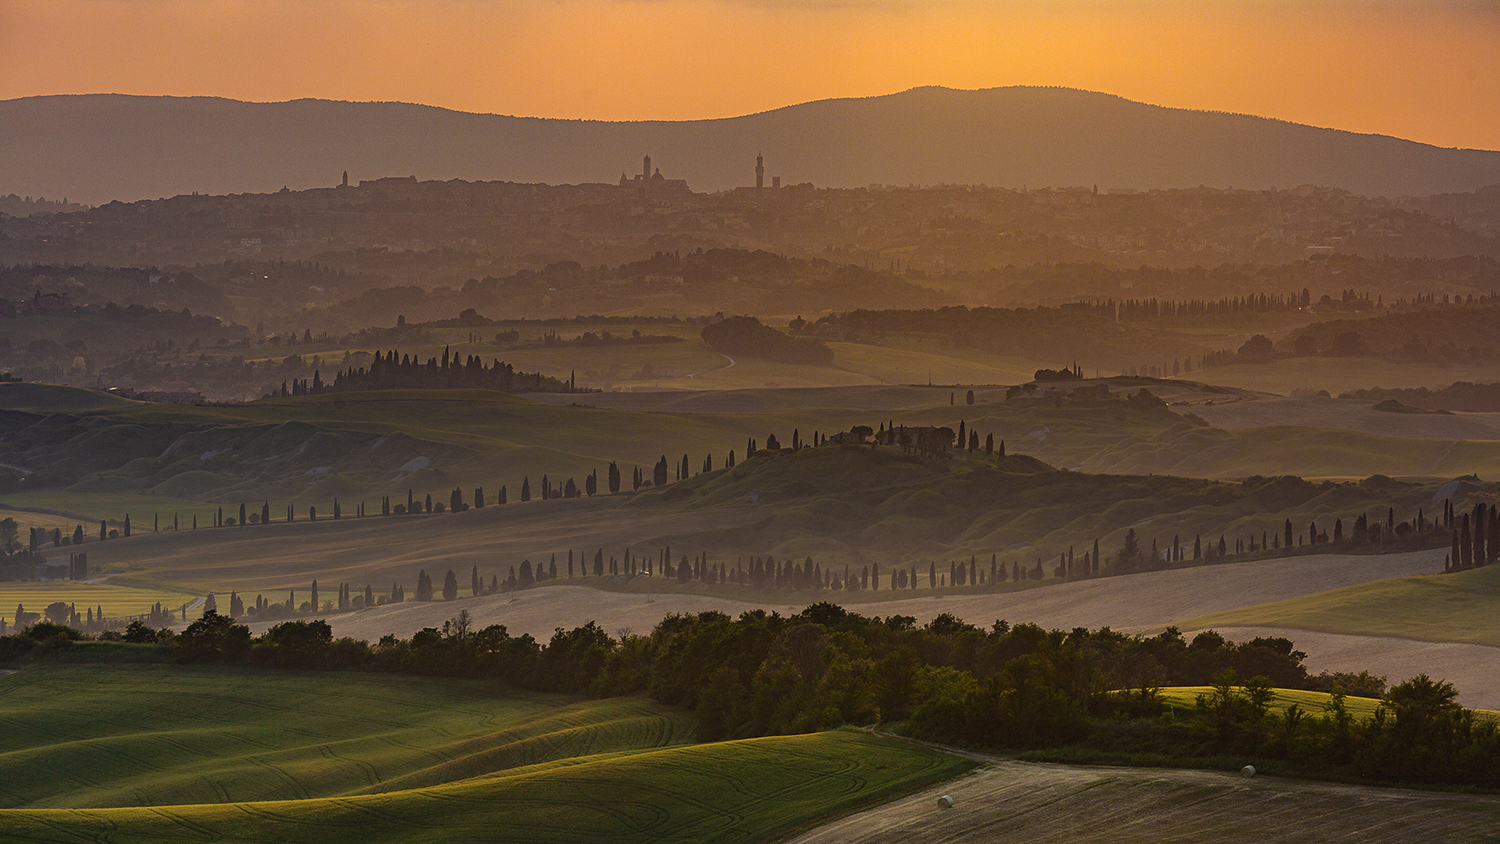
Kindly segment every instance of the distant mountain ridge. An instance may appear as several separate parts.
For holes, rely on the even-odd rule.
[[[263,104],[208,97],[149,97],[105,94],[46,96],[0,101],[0,192],[96,203],[192,193],[238,193],[334,185],[346,169],[354,181],[388,176],[551,183],[610,182],[638,173],[645,153],[667,178],[684,178],[698,192],[753,185],[755,155],[765,154],[767,176],[837,188],[881,184],[970,184],[1118,188],[1335,186],[1366,195],[1409,196],[1468,191],[1500,182],[1500,151],[1446,149],[1381,135],[1365,135],[1252,116],[1159,107],[1104,94],[1064,88],[1014,87],[970,91],[927,87],[879,97],[822,100],[739,117],[692,121],[603,122],[472,114],[421,105],[310,100]]]

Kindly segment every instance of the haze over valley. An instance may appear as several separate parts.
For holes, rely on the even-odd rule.
[[[1465,6],[1159,7],[1131,2],[1001,10],[968,5],[659,3],[414,8],[404,0],[297,9],[277,36],[230,4],[140,5],[136,21],[19,1],[0,71],[0,454],[0,840],[617,842],[1040,841],[1490,840],[1500,801],[1500,158],[1482,91],[1491,89],[1493,14]],[[141,49],[132,63],[47,40],[57,32],[98,33],[105,18]],[[798,44],[836,29],[813,65]],[[737,32],[704,50],[703,24]],[[313,30],[326,36],[316,56],[294,48]]]

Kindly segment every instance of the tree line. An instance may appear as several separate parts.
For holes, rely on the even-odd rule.
[[[1028,580],[1072,580],[1206,564],[1237,556],[1283,556],[1324,551],[1330,544],[1344,553],[1403,551],[1452,546],[1443,570],[1451,571],[1492,562],[1500,543],[1500,525],[1495,508],[1480,504],[1470,513],[1455,514],[1452,502],[1445,499],[1443,516],[1434,522],[1419,508],[1414,516],[1398,522],[1393,505],[1381,516],[1320,516],[1301,529],[1288,518],[1280,525],[1209,535],[1141,536],[1130,527],[1117,547],[1104,549],[1098,536],[1040,553],[1026,562],[973,553],[965,560],[845,564],[753,554],[711,561],[705,549],[674,559],[669,546],[647,553],[627,548],[618,556],[569,548],[542,564],[525,560],[502,571],[472,572],[476,596],[524,589],[557,577],[643,577],[754,589],[843,591],[944,589],[993,590]],[[794,430],[787,450],[772,433],[763,448],[755,438],[747,438],[745,453],[775,455],[823,445],[856,444],[893,446],[931,460],[948,460],[966,450],[972,459],[1007,461],[1006,443],[960,424],[956,432],[946,427],[910,427],[890,421],[874,430],[863,424],[829,437],[816,430],[808,440]],[[497,493],[455,487],[445,496],[406,491],[405,500],[382,496],[378,515],[392,517],[457,513],[510,503],[508,488],[502,484]],[[561,482],[544,473],[536,487],[524,475],[518,500],[570,498],[620,492],[625,484],[618,462],[610,462],[604,480],[593,470],[580,485],[571,477]],[[687,453],[679,461],[662,456],[649,472],[635,466],[630,484],[634,490],[659,486],[717,470],[712,452],[696,465]],[[297,600],[293,591],[284,602],[258,597],[243,610],[248,617],[288,617],[331,610],[318,601]],[[211,519],[215,527],[263,525],[273,522],[269,501],[255,509],[241,502],[237,518],[221,506]],[[1281,498],[1280,486],[1303,483],[1300,479],[1251,477],[1243,483]],[[376,593],[365,583],[369,597],[360,608],[406,598],[401,583]],[[307,520],[345,518],[341,501],[335,498],[330,513],[320,514],[316,505],[306,509]],[[129,513],[120,532],[101,522],[99,536],[132,535]],[[439,591],[420,585],[429,575],[423,570],[418,576],[417,600],[430,600]],[[367,517],[366,502],[357,502],[352,516]],[[731,449],[721,466],[735,468],[736,453]],[[283,518],[290,523],[299,517],[290,503]],[[72,572],[87,571],[86,555],[81,566],[71,565]],[[446,579],[454,581],[464,573],[449,571]],[[120,627],[130,618],[107,621]],[[180,527],[174,514],[169,529]],[[162,527],[158,516],[151,529]]]
[[[1305,775],[1494,788],[1500,784],[1500,727],[1459,706],[1453,685],[1421,675],[1391,687],[1369,672],[1310,675],[1292,640],[1263,636],[1236,644],[1209,630],[1188,639],[1174,627],[1154,636],[1081,628],[1065,632],[998,620],[984,629],[945,613],[920,626],[912,616],[865,617],[822,601],[790,617],[755,609],[734,618],[719,612],[668,615],[648,633],[611,636],[592,622],[568,631],[558,628],[546,643],[495,624],[477,630],[467,612],[404,639],[389,635],[374,643],[335,636],[325,620],[296,620],[277,624],[258,637],[226,616],[208,611],[179,635],[140,624],[94,638],[49,621],[0,640],[0,662],[11,664],[65,654],[102,660],[154,658],[194,663],[262,665],[304,669],[389,671],[439,676],[492,678],[514,688],[602,696],[640,693],[697,712],[702,737],[710,740],[810,732],[848,725],[879,726],[919,737],[980,748],[1071,749],[1099,754],[1149,754],[1199,762],[1229,755]],[[1274,706],[1277,687],[1332,692],[1322,709]],[[1161,689],[1181,685],[1209,686],[1189,711],[1168,707]],[[1355,693],[1382,698],[1375,715],[1362,721],[1351,714],[1346,695]]]
[[[350,367],[337,373],[331,383],[323,381],[320,372],[315,371],[311,379],[293,379],[265,398],[311,395],[332,392],[415,389],[487,388],[512,393],[535,392],[576,392],[576,381],[572,376],[566,381],[537,373],[520,372],[512,365],[496,359],[488,365],[477,355],[469,355],[462,360],[445,346],[442,358],[431,357],[424,363],[414,354],[401,354],[398,350],[376,351],[369,367]]]

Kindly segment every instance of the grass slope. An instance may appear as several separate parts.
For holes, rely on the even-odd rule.
[[[111,394],[87,389],[40,383],[20,382],[0,383],[0,409],[36,413],[71,412],[132,406],[139,403]]]
[[[0,805],[7,807],[107,807],[332,797],[387,787],[390,783],[427,784],[603,753],[633,751],[684,743],[692,729],[689,717],[634,697],[591,701],[496,691],[477,682],[363,675],[145,665],[49,665],[27,668],[0,684],[0,715],[6,723],[0,743]],[[45,778],[26,773],[46,769]]]
[[[1435,642],[1456,642],[1500,647],[1500,618],[1494,609],[1500,598],[1500,565],[1461,572],[1383,580],[1292,599],[1201,616],[1182,622],[1185,629],[1213,626],[1264,626],[1302,629],[1328,633],[1390,637]]]
[[[775,838],[817,821],[966,771],[972,763],[910,745],[851,731],[682,746],[688,722],[680,715],[635,698],[582,702],[549,696],[495,695],[477,683],[341,674],[303,674],[153,666],[31,668],[0,682],[0,717],[5,718],[0,768],[11,808],[0,810],[0,839],[47,843],[104,837],[113,842],[236,841],[404,842],[751,841]]]
[[[102,608],[107,618],[119,618],[146,613],[158,602],[177,611],[185,603],[193,603],[200,595],[175,590],[152,588],[136,588],[112,584],[66,581],[45,581],[41,582],[0,582],[0,609],[10,622],[16,605],[23,605],[28,612],[42,612],[48,604],[59,601],[75,605],[80,615],[87,615],[86,610]],[[65,556],[61,562],[68,563]]]

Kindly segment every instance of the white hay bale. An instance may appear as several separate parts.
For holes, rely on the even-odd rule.
[[[944,795],[938,798],[938,803],[941,808],[951,808],[954,804],[953,798],[948,795]]]
[[[1256,772],[1255,766],[1247,765],[1240,770],[1241,776],[1245,778],[1251,778],[1255,776]]]

